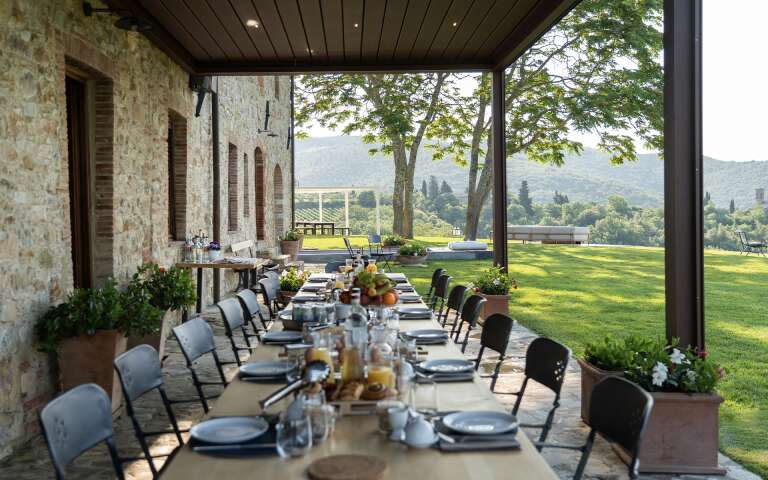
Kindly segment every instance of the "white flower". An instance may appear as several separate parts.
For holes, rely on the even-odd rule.
[[[675,348],[670,355],[670,361],[674,364],[678,365],[682,364],[685,359],[685,355],[679,350]]]
[[[496,286],[500,285],[500,283],[501,283],[499,279],[494,279],[492,283]]]
[[[686,373],[687,378],[692,382],[695,382],[697,377],[697,373],[693,370],[688,370]]]
[[[668,377],[668,369],[665,365],[660,362],[657,362],[652,371],[652,381],[653,385],[662,386]]]

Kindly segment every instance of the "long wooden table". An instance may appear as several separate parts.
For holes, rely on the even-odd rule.
[[[173,266],[183,269],[197,269],[196,282],[197,297],[195,310],[198,314],[202,313],[203,299],[203,269],[229,269],[237,271],[245,271],[246,273],[256,269],[268,262],[268,259],[254,259],[248,262],[237,262],[228,260],[229,257],[223,257],[222,260],[210,262],[178,262]],[[246,282],[246,286],[250,285],[250,274]],[[216,303],[218,298],[213,298]],[[214,292],[214,297],[218,294]]]
[[[499,479],[556,479],[556,476],[522,431],[518,431],[517,438],[521,445],[520,450],[445,453],[435,449],[411,449],[404,445],[390,441],[377,430],[377,418],[373,416],[349,416],[338,419],[334,435],[324,443],[315,447],[305,457],[282,459],[277,456],[218,457],[194,452],[186,445],[176,456],[163,475],[164,479],[189,480],[199,478],[228,479],[232,478],[307,479],[306,468],[312,461],[332,454],[353,453],[376,455],[388,463],[386,479],[398,480]],[[438,383],[438,409],[442,411],[459,410],[505,410],[482,380],[476,375],[473,382]],[[234,380],[224,391],[209,415],[213,417],[262,414],[258,401],[276,389],[280,385],[252,383]],[[450,340],[448,345],[425,346],[429,359],[446,358],[463,358],[459,350]],[[275,360],[283,347],[262,345],[254,351],[250,361]],[[427,328],[440,328],[436,320],[400,320],[400,331]],[[274,413],[284,410],[289,402],[285,399],[269,409],[267,413]]]

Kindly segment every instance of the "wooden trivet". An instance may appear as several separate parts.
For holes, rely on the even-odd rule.
[[[378,480],[382,479],[387,467],[386,462],[378,457],[366,455],[335,455],[319,459],[311,463],[308,468],[308,474],[311,479],[316,480]]]

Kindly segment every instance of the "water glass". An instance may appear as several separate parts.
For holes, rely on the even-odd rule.
[[[283,417],[276,427],[276,445],[278,454],[283,458],[295,457],[304,455],[312,448],[313,440],[311,421],[306,415],[298,419],[293,420]]]
[[[418,382],[414,382],[411,386],[411,402],[412,408],[418,412],[428,415],[434,415],[439,411],[438,404],[438,388],[435,382],[428,379],[422,378]]]
[[[325,404],[311,403],[305,407],[305,412],[311,423],[312,441],[313,445],[318,445],[322,443],[332,434],[335,427],[335,410],[333,406]]]

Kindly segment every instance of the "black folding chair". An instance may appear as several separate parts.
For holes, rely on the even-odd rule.
[[[158,353],[151,345],[139,345],[117,357],[113,363],[121,385],[125,401],[126,411],[133,425],[134,431],[154,478],[160,474],[156,468],[146,440],[147,437],[173,433],[176,437],[179,444],[170,454],[156,455],[156,457],[168,457],[164,465],[168,465],[179,449],[184,443],[176,418],[171,408],[172,404],[197,402],[197,399],[183,400],[170,400],[167,396],[163,384],[162,372]],[[160,396],[172,427],[172,430],[144,431],[138,421],[133,402],[152,390],[157,390]]]
[[[462,307],[461,314],[454,336],[454,342],[462,345],[461,350],[464,354],[467,345],[470,333],[475,327],[481,311],[486,299],[479,295],[472,295],[466,299]],[[459,338],[463,328],[464,324],[468,326],[463,339],[460,343]]]
[[[266,314],[265,316],[260,308],[259,314],[263,324],[268,328],[275,319],[279,308],[277,302],[277,297],[279,290],[279,280],[275,280],[272,278],[263,278],[258,281],[260,288],[260,292],[262,296],[262,302],[266,309]]]
[[[750,253],[754,253],[760,255],[765,255],[766,248],[768,248],[768,245],[764,242],[754,241],[750,241],[748,237],[747,233],[741,230],[737,230],[736,233],[738,238],[740,242],[740,254],[744,254],[749,255]]]
[[[358,254],[362,255],[362,249],[357,250],[353,249],[353,248],[350,241],[348,237],[343,237],[343,240],[348,253],[351,259],[355,259]]]
[[[213,331],[203,318],[197,317],[173,328],[173,332],[180,346],[205,413],[209,412],[209,406],[207,400],[217,398],[219,395],[210,395],[206,397],[203,386],[218,385],[224,387],[228,384],[222,368],[222,364],[216,351]],[[204,355],[209,353],[212,355],[220,380],[214,381],[201,381],[194,367],[194,363]]]
[[[40,412],[39,419],[54,469],[56,478],[60,480],[65,478],[65,467],[85,452],[102,442],[106,443],[116,475],[119,480],[125,480],[122,464],[124,460],[119,457],[114,443],[111,404],[110,398],[102,388],[95,384],[84,384],[73,388],[48,403]]]
[[[267,327],[263,320],[261,304],[259,304],[257,295],[251,290],[243,290],[236,293],[236,294],[242,306],[244,315],[254,332],[252,336],[255,336],[260,342],[261,338],[260,333],[263,331],[267,332]],[[262,326],[260,328],[256,323],[257,317]]]
[[[390,252],[386,252],[382,243],[381,235],[376,234],[372,234],[367,236],[369,251],[369,257],[377,261],[377,265],[381,262],[383,262],[382,270],[386,269],[388,271],[392,271],[389,262],[393,258],[393,254]]]
[[[445,307],[446,300],[448,296],[449,288],[452,277],[446,274],[442,274],[437,280],[431,302],[427,304],[433,311],[437,308],[437,313],[436,318],[439,319],[442,317],[443,308]]]
[[[622,446],[631,456],[631,460],[628,464],[629,477],[633,479],[638,477],[639,459],[639,449],[653,405],[653,398],[639,386],[623,378],[617,377],[607,377],[595,386],[591,394],[590,415],[591,430],[584,445],[575,446],[543,443],[537,443],[537,448],[559,448],[580,451],[582,455],[573,478],[577,480],[581,479],[593,447],[595,437],[598,432],[608,441]]]
[[[257,336],[248,333],[245,327],[245,322],[242,305],[238,299],[234,298],[228,298],[216,304],[220,311],[224,320],[225,332],[230,342],[231,347],[235,360],[238,366],[242,365],[238,352],[245,351],[250,351],[257,347],[251,345],[249,338]],[[240,329],[245,345],[237,344],[235,340],[235,331]],[[222,362],[223,365],[228,362]]]
[[[325,273],[339,273],[339,267],[345,266],[347,262],[343,262],[335,261],[337,262],[332,262],[326,263],[324,269]]]
[[[463,285],[455,285],[450,291],[446,305],[446,309],[442,316],[442,320],[439,316],[437,321],[440,321],[442,326],[450,325],[452,327],[451,334],[452,334],[459,318],[461,309],[463,305],[467,290],[467,287]],[[448,318],[452,310],[454,313],[454,318],[452,322],[448,324]]]
[[[432,299],[437,282],[440,276],[447,273],[445,269],[441,268],[437,268],[433,273],[432,276],[429,290],[428,291],[424,298],[426,299],[427,304],[432,303]]]
[[[551,390],[554,394],[553,404],[543,424],[521,424],[521,427],[542,429],[537,441],[545,442],[552,425],[556,411],[560,404],[560,396],[565,374],[571,353],[568,348],[557,342],[545,337],[540,337],[531,342],[526,352],[526,362],[523,382],[519,391],[515,392],[495,392],[495,388],[501,367],[506,357],[506,350],[514,321],[506,315],[496,313],[487,318],[483,327],[481,339],[481,347],[474,368],[478,369],[485,349],[489,348],[499,355],[492,375],[482,377],[491,379],[491,391],[496,393],[514,395],[518,396],[511,413],[517,415],[529,381],[533,380]]]

